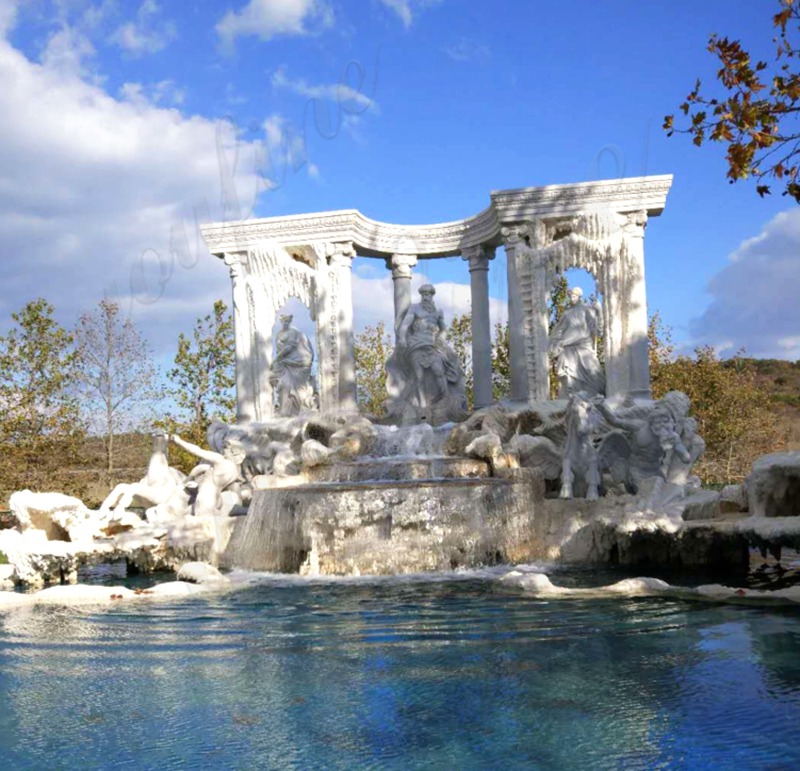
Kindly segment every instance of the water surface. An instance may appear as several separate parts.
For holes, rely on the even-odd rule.
[[[179,769],[191,768],[406,769],[410,768],[515,769],[624,768],[797,769],[800,762],[800,611],[696,603],[667,599],[541,601],[498,583],[490,572],[442,580],[320,581],[272,579],[229,594],[157,604],[144,603],[104,609],[32,608],[0,616],[0,767],[4,769]],[[556,583],[604,583],[609,576],[554,574]]]

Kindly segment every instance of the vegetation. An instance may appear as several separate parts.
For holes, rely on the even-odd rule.
[[[693,356],[674,356],[669,333],[656,313],[650,321],[650,365],[654,398],[659,398],[670,390],[685,391],[691,402],[691,414],[697,419],[699,435],[706,441],[706,451],[694,470],[705,483],[723,484],[742,481],[756,458],[763,454],[785,449],[787,436],[768,392],[759,382],[755,367],[740,355],[728,360],[720,360],[711,346],[703,346],[696,349]]]
[[[74,456],[83,436],[83,427],[75,393],[76,375],[76,356],[73,336],[53,319],[54,308],[42,298],[27,303],[20,311],[10,314],[15,324],[6,336],[0,338],[0,403],[3,407],[0,417],[0,441],[4,448],[0,464],[4,486],[15,488],[44,483],[59,466]]]
[[[771,192],[767,180],[775,180],[783,186],[783,195],[788,195],[800,203],[799,165],[797,157],[800,146],[800,127],[796,121],[800,109],[800,75],[797,71],[797,62],[800,51],[792,41],[800,27],[800,4],[793,0],[777,0],[777,12],[773,17],[773,24],[776,31],[774,60],[770,63],[760,60],[753,63],[751,56],[738,40],[732,40],[715,34],[709,39],[708,50],[718,58],[719,66],[716,77],[722,87],[722,92],[710,97],[701,91],[701,80],[697,80],[695,86],[679,109],[689,120],[688,126],[676,128],[673,114],[665,117],[664,128],[670,136],[676,131],[690,135],[698,148],[708,141],[727,145],[727,176],[732,183],[753,176],[757,181],[756,190],[761,197]]]
[[[159,425],[171,433],[177,432],[194,444],[205,445],[207,428],[214,418],[230,423],[235,420],[235,352],[233,322],[225,303],[219,299],[214,304],[212,313],[197,319],[191,338],[180,332],[174,368],[167,373],[172,385],[169,391],[180,411]],[[173,465],[187,472],[196,465],[197,459],[180,449],[173,448],[171,460]]]
[[[357,387],[357,399],[359,408],[364,414],[376,416],[384,414],[386,410],[387,390],[385,364],[393,350],[391,338],[382,321],[375,326],[366,326],[364,331],[355,337],[354,352]]]
[[[75,334],[76,356],[80,363],[76,378],[86,421],[104,441],[106,484],[111,488],[115,483],[115,442],[120,433],[142,429],[145,421],[152,424],[152,407],[158,401],[157,374],[149,348],[130,319],[122,319],[118,303],[103,299],[93,313],[84,313],[79,319]]]

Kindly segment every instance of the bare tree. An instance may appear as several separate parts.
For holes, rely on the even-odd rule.
[[[151,416],[153,402],[158,399],[157,386],[157,373],[149,347],[131,320],[121,316],[119,305],[114,301],[103,299],[92,313],[85,313],[80,317],[74,334],[78,360],[78,380],[83,408],[92,426],[104,438],[107,481],[110,486],[114,484],[115,439],[120,434],[141,428],[142,424]]]

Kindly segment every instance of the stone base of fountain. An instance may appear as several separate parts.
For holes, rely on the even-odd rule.
[[[534,519],[544,497],[544,481],[538,470],[518,469],[505,478],[488,477],[488,467],[481,461],[447,458],[425,458],[392,462],[339,464],[310,472],[324,478],[339,476],[338,481],[322,481],[255,491],[247,516],[238,522],[222,559],[223,565],[257,571],[336,575],[395,574],[523,562],[534,558]],[[380,476],[381,481],[367,481]]]

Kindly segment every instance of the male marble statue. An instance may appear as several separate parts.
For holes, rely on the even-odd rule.
[[[434,303],[435,288],[428,283],[419,288],[421,302],[412,304],[398,320],[396,330],[397,348],[387,364],[390,395],[395,396],[395,408],[409,407],[415,410],[417,418],[433,422],[455,419],[456,413],[463,413],[466,407],[464,374],[458,357],[446,341],[446,328],[443,313]]]
[[[296,415],[315,408],[314,391],[311,374],[314,353],[309,340],[305,334],[291,324],[293,315],[281,315],[282,327],[277,337],[275,358],[270,369],[270,381],[276,393],[279,414],[286,417]]]
[[[564,398],[580,391],[590,396],[603,395],[605,391],[605,381],[604,374],[595,349],[597,339],[603,335],[601,310],[597,304],[583,303],[581,287],[573,287],[569,292],[569,305],[551,332],[549,344],[550,353],[555,357],[556,372],[559,382],[559,397]]]

